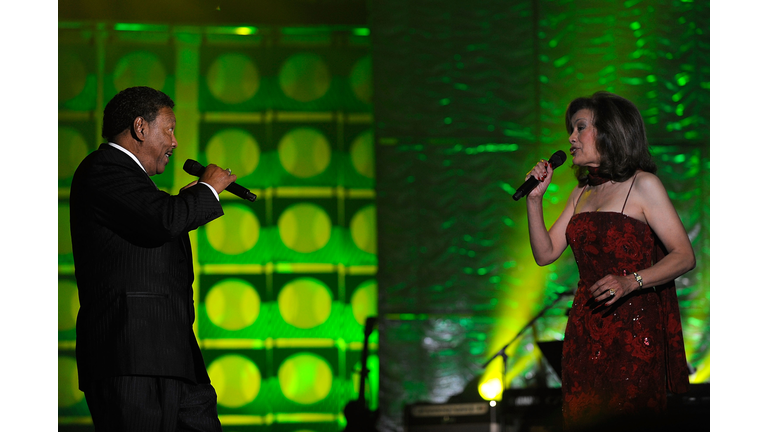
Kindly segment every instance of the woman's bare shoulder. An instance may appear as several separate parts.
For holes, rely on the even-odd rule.
[[[635,186],[640,193],[653,195],[655,194],[662,193],[666,194],[666,190],[659,177],[652,173],[638,170],[635,181]]]
[[[667,191],[659,177],[652,173],[639,171],[637,175],[632,193],[636,198],[638,203],[646,214],[651,209],[655,211],[667,210],[674,211],[672,202]]]

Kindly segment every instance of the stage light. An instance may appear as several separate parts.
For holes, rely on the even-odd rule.
[[[481,397],[486,400],[493,400],[500,399],[502,394],[503,388],[502,384],[501,379],[497,377],[493,377],[483,382],[482,381],[478,387],[478,390]]]
[[[251,35],[257,33],[257,28],[255,27],[238,27],[234,29],[234,33],[240,35]]]

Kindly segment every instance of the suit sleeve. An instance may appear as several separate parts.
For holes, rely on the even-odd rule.
[[[158,246],[199,227],[224,214],[220,203],[207,186],[198,184],[174,195],[158,190],[147,174],[143,171],[130,160],[124,162],[119,160],[93,165],[88,176],[95,221],[135,244],[147,247]]]

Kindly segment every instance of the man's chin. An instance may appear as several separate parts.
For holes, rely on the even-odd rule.
[[[165,163],[161,163],[156,166],[155,174],[162,174],[165,170],[166,167],[168,163],[168,161],[163,162]]]

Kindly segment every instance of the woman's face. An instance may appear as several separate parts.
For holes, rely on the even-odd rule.
[[[568,140],[571,144],[570,151],[574,164],[578,166],[598,167],[600,164],[600,156],[597,150],[595,141],[597,133],[593,125],[593,115],[591,111],[587,109],[581,109],[574,114],[571,118],[571,123],[573,130]]]

